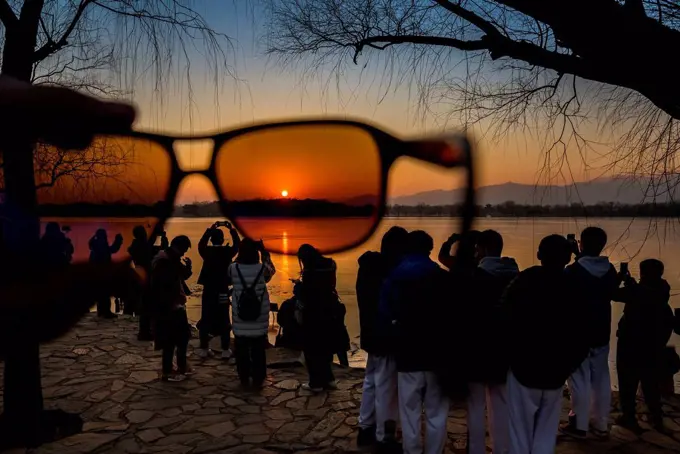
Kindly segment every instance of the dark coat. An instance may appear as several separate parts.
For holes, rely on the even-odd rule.
[[[589,348],[589,344],[584,336],[580,336],[574,330],[588,315],[586,306],[569,298],[569,281],[563,269],[551,270],[538,265],[522,271],[516,279],[507,287],[502,303],[505,319],[505,342],[498,347],[505,346],[510,368],[516,379],[523,385],[530,388],[547,390],[560,389],[573,371],[577,369],[587,356]]]
[[[191,268],[182,263],[181,259],[171,248],[166,251],[162,251],[153,259],[150,280],[150,293],[152,300],[155,330],[154,331],[156,349],[161,349],[166,345],[184,341],[189,335],[189,329],[188,320],[184,326],[180,320],[187,320],[185,307],[186,301],[185,282],[192,274]],[[185,329],[178,329],[182,325]]]
[[[615,292],[620,283],[617,273],[606,257],[582,257],[575,263],[566,267],[566,272],[571,282],[569,287],[573,300],[585,303],[589,314],[584,328],[587,332],[591,348],[599,348],[609,344],[611,336],[611,302]]]
[[[168,238],[165,236],[161,236],[161,246],[150,245],[148,240],[142,240],[135,238],[132,242],[128,249],[128,252],[135,266],[136,267],[141,268],[150,273],[153,258],[161,251],[167,249],[169,246]]]
[[[663,279],[638,283],[631,279],[626,283],[625,287],[617,289],[612,297],[614,301],[625,303],[623,315],[619,321],[617,335],[619,339],[619,345],[632,353],[637,353],[642,356],[654,357],[665,348],[672,334],[674,325],[674,314],[669,304],[670,292],[670,285]]]
[[[426,371],[434,371],[442,359],[442,353],[437,343],[438,335],[436,322],[441,314],[442,296],[447,294],[445,286],[449,274],[426,256],[420,255],[410,255],[405,257],[385,282],[380,309],[382,320],[392,320],[391,324],[394,328],[395,348],[394,352],[398,371],[403,372]]]
[[[500,347],[506,342],[504,321],[501,306],[501,300],[507,286],[520,272],[514,259],[503,257],[489,257],[481,261],[474,271],[466,286],[468,290],[459,303],[464,305],[459,314],[460,318],[459,323],[463,325],[463,329],[466,335],[467,380],[471,382],[493,383],[504,383],[506,379],[509,365],[504,350]]]
[[[338,349],[335,326],[339,323],[337,319],[337,310],[338,296],[336,290],[336,263],[331,259],[324,258],[322,263],[315,264],[316,266],[307,268],[303,271],[302,280],[296,287],[296,295],[302,316],[303,350],[323,354],[337,353]]]
[[[357,260],[359,265],[356,284],[356,293],[359,313],[360,327],[360,336],[361,348],[370,354],[384,356],[388,350],[377,331],[378,315],[381,288],[388,273],[388,266],[381,253],[368,251]]]

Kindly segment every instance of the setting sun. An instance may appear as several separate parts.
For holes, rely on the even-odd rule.
[[[281,192],[281,196],[285,198],[288,197],[289,194],[287,190],[282,190]]]

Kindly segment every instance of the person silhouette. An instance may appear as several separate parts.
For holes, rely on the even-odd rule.
[[[138,225],[133,230],[133,240],[128,250],[135,267],[143,270],[147,276],[150,275],[152,260],[159,252],[168,248],[169,244],[165,230],[160,232],[160,246],[156,246],[149,244],[146,228],[142,225]],[[147,286],[144,290],[135,300],[132,309],[135,313],[139,315],[139,325],[138,340],[143,341],[149,341],[153,340],[150,302],[150,297]]]
[[[39,243],[39,253],[43,264],[51,268],[58,268],[70,264],[74,250],[72,242],[64,233],[57,222],[49,222],[46,226],[44,234]]]
[[[90,256],[89,260],[92,263],[104,264],[112,262],[112,255],[119,251],[123,242],[123,238],[121,234],[116,234],[113,243],[109,244],[106,229],[98,229],[93,237],[89,240]],[[109,295],[103,295],[96,297],[97,313],[99,317],[111,319],[116,318],[115,314],[111,312],[111,299]]]

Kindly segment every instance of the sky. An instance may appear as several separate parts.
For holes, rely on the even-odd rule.
[[[221,71],[215,84],[215,73],[206,66],[204,57],[195,51],[191,51],[191,98],[185,82],[185,68],[179,68],[160,98],[142,84],[133,95],[140,113],[136,128],[142,130],[156,130],[176,134],[198,134],[202,132],[226,130],[258,122],[323,116],[344,117],[364,120],[400,137],[410,137],[444,132],[437,120],[438,111],[425,115],[419,113],[415,88],[406,84],[386,88],[386,74],[377,51],[362,56],[358,65],[349,65],[341,80],[335,79],[327,67],[309,74],[305,61],[284,68],[274,59],[266,55],[263,34],[263,15],[254,5],[258,2],[243,2],[236,0],[202,0],[194,4],[215,30],[230,36],[230,46],[227,50],[233,76]],[[482,185],[501,184],[509,181],[532,184],[537,181],[541,160],[539,144],[531,137],[513,134],[498,142],[481,139],[477,141],[478,184]],[[461,180],[455,171],[444,171],[405,159],[397,162],[390,172],[388,192],[391,196],[407,195],[428,190],[449,189],[460,186]],[[206,165],[211,144],[181,144],[176,147],[181,166],[186,169],[199,169]],[[180,203],[215,199],[215,194],[205,179],[196,177],[185,181],[179,196]],[[273,193],[286,189],[295,196],[295,184],[264,174],[262,180],[269,186],[263,191]],[[229,174],[238,181],[238,171]],[[455,125],[448,125],[446,131],[455,130]],[[477,130],[477,138],[487,131]]]

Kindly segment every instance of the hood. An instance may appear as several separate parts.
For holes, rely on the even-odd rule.
[[[584,256],[586,257],[582,257],[578,260],[578,264],[584,268],[588,273],[597,278],[603,277],[610,271],[612,266],[610,262],[608,257],[604,256],[593,257],[589,256]]]
[[[368,251],[361,255],[358,260],[359,267],[366,267],[381,266],[383,258],[381,252]]]
[[[516,276],[519,272],[519,268],[514,258],[508,257],[484,257],[479,264],[479,268],[492,275],[497,277],[510,276]]]

